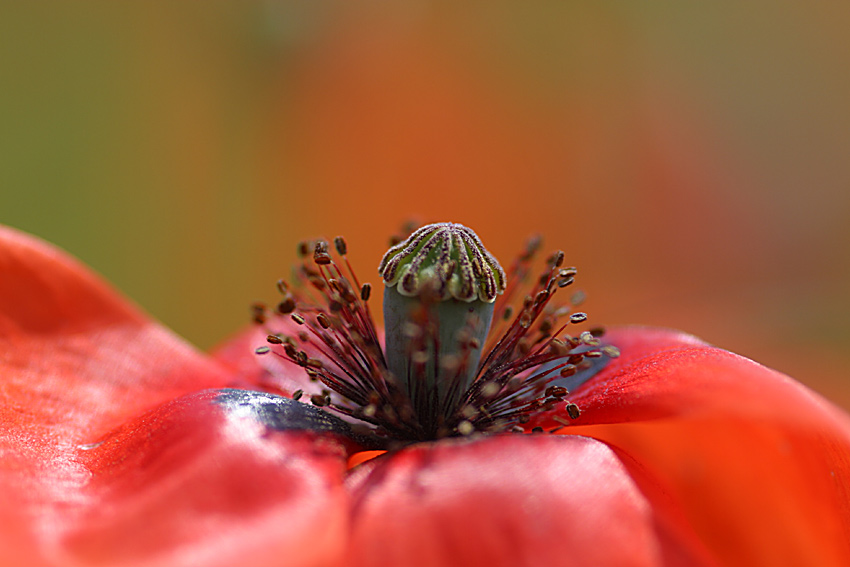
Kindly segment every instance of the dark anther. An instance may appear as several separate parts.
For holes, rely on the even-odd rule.
[[[266,323],[266,308],[264,304],[256,303],[251,306],[252,315],[252,319],[254,323],[260,325]]]
[[[316,318],[320,326],[324,329],[326,329],[330,327],[330,321],[327,316],[323,313],[319,313]]]
[[[310,243],[306,241],[300,241],[297,246],[297,252],[299,257],[305,257],[309,254],[310,248]]]
[[[559,375],[562,377],[568,377],[574,375],[577,371],[577,367],[573,364],[568,364],[561,368]]]
[[[292,297],[287,297],[277,305],[277,312],[283,315],[291,313],[296,309],[296,303]]]
[[[559,268],[563,263],[565,255],[564,252],[560,250],[552,254],[552,256],[548,259],[548,263],[552,265],[555,268]]]
[[[580,323],[585,321],[587,318],[587,314],[583,312],[579,312],[572,314],[570,317],[570,322],[574,324]]]
[[[328,244],[324,241],[320,240],[315,242],[314,257],[314,262],[319,265],[325,265],[330,264],[331,260],[330,256],[328,253]]]
[[[570,418],[574,420],[580,416],[580,411],[577,405],[573,403],[566,404],[566,410]]]
[[[315,394],[310,396],[310,400],[313,405],[319,407],[323,407],[329,404],[329,399],[327,395],[323,394]]]
[[[335,247],[337,251],[340,256],[345,256],[347,253],[347,246],[345,241],[342,236],[337,236],[334,240]]]
[[[283,343],[283,339],[281,337],[272,334],[267,336],[267,342],[271,344],[275,344],[278,345]]]
[[[304,324],[305,320],[301,315],[297,314],[291,314],[291,319],[296,323],[300,325]]]
[[[559,386],[549,386],[544,393],[548,397],[554,397],[558,398],[566,396],[568,392],[566,388]]]
[[[360,291],[360,296],[362,301],[368,301],[370,297],[371,293],[371,284],[367,283],[364,283]]]

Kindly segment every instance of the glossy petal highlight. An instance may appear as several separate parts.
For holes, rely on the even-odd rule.
[[[332,435],[271,430],[252,416],[228,411],[216,401],[219,391],[206,391],[176,399],[122,426],[79,456],[93,477],[82,492],[87,501],[78,512],[78,522],[69,523],[60,543],[64,552],[86,563],[110,565],[247,565],[255,566],[331,564],[339,561],[345,540],[347,497],[342,488],[346,450]]]

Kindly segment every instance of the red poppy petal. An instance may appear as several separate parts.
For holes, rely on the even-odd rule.
[[[8,228],[0,227],[0,350],[0,371],[3,377],[3,387],[0,391],[0,414],[5,430],[29,436],[48,435],[73,440],[110,428],[125,418],[188,391],[225,384],[230,379],[222,368],[152,321],[77,262],[46,243]],[[17,442],[0,434],[3,444]]]
[[[724,565],[784,564],[850,565],[850,495],[846,487],[850,477],[850,418],[794,380],[736,355],[696,343],[671,332],[624,329],[611,333],[610,340],[621,348],[623,356],[573,395],[573,401],[582,408],[582,416],[562,432],[589,436],[605,441],[631,459],[630,469],[646,493],[664,494],[664,501],[651,498],[655,507],[667,507],[670,513],[680,514]]]
[[[41,521],[51,525],[41,531],[41,546],[69,564],[204,566],[325,565],[337,562],[342,554],[347,528],[347,495],[342,485],[347,453],[334,436],[271,430],[248,415],[225,411],[215,401],[220,392],[206,391],[176,399],[122,426],[93,447],[78,453],[77,459],[91,475],[91,480],[80,487],[76,498]]]
[[[90,473],[75,458],[77,444],[86,444],[124,420],[173,397],[196,389],[225,384],[230,377],[223,369],[150,320],[74,260],[44,242],[0,226],[0,356],[0,494],[4,495],[0,524],[0,554],[9,549],[3,559],[20,555],[22,565],[33,536],[27,516],[33,515],[48,519],[55,510],[66,505]]]
[[[352,548],[349,559],[351,565],[425,566],[462,565],[466,566],[565,565],[621,566],[669,564],[671,549],[688,556],[657,524],[652,508],[613,451],[603,444],[580,437],[534,436],[503,436],[494,438],[418,445],[368,462],[354,472],[350,481],[354,499]],[[700,564],[693,555],[685,565]]]

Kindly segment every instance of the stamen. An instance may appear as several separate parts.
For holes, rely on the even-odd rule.
[[[471,229],[452,223],[439,223],[414,230],[410,226],[407,239],[398,239],[381,261],[379,272],[385,284],[384,303],[387,345],[382,349],[368,304],[372,289],[369,283],[360,284],[349,262],[347,242],[341,236],[333,239],[333,249],[326,240],[303,241],[297,246],[301,261],[291,285],[281,279],[277,287],[283,298],[271,312],[262,303],[251,306],[254,323],[267,327],[266,344],[255,349],[257,354],[270,354],[302,368],[314,387],[296,390],[291,397],[360,422],[374,438],[406,442],[492,432],[523,432],[533,415],[560,408],[552,420],[564,427],[580,417],[580,409],[566,397],[603,359],[619,356],[618,348],[602,343],[600,327],[572,336],[563,333],[569,326],[586,322],[587,313],[572,310],[584,295],[577,291],[571,304],[555,305],[552,300],[559,290],[573,284],[578,270],[564,266],[565,253],[557,250],[546,259],[546,269],[535,278],[530,277],[533,261],[540,247],[540,238],[532,238],[506,274]],[[522,294],[522,284],[529,279],[534,285],[527,295]]]
[[[265,323],[267,319],[266,314],[266,308],[264,304],[256,303],[251,306],[252,318],[255,324],[259,324],[261,325]]]

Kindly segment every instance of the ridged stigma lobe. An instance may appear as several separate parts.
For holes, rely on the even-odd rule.
[[[441,300],[454,299],[467,302],[478,300],[491,303],[504,291],[506,284],[505,274],[499,263],[484,247],[480,239],[471,229],[457,223],[437,223],[424,226],[411,234],[408,239],[389,249],[380,263],[379,272],[388,288],[395,286],[400,294],[410,297],[417,296],[425,292],[432,293]]]

